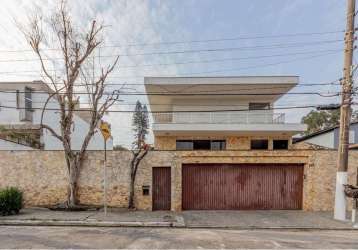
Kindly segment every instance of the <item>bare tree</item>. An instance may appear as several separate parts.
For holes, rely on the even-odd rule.
[[[87,31],[82,32],[77,32],[68,10],[66,1],[62,0],[58,8],[51,13],[52,17],[48,24],[55,41],[59,47],[61,58],[60,63],[56,63],[57,68],[56,76],[50,73],[51,71],[46,63],[50,58],[46,57],[43,50],[44,42],[50,34],[46,35],[42,28],[43,22],[43,17],[36,15],[30,18],[29,24],[20,28],[35,53],[38,57],[44,74],[51,90],[51,92],[43,108],[41,118],[41,127],[48,130],[57,139],[62,142],[66,160],[68,173],[68,193],[67,204],[68,208],[72,208],[78,205],[77,195],[78,183],[78,178],[81,171],[87,148],[93,135],[97,132],[97,127],[104,114],[119,99],[119,91],[105,92],[105,83],[108,76],[113,70],[118,60],[118,56],[112,64],[105,68],[101,68],[98,76],[90,76],[86,67],[94,56],[95,52],[103,42],[102,33],[105,26],[99,25],[93,20]],[[79,150],[73,150],[71,141],[74,124],[74,112],[80,112],[77,106],[81,97],[87,98],[89,105],[85,112],[90,112],[89,122],[89,126],[84,137]],[[59,130],[43,123],[43,119],[46,107],[50,99],[55,99],[59,105],[59,114],[60,118],[59,125]],[[81,95],[75,93],[81,90]],[[57,75],[60,70],[61,76]]]
[[[130,181],[129,200],[128,209],[135,209],[134,200],[134,188],[138,167],[140,163],[147,154],[149,150],[149,146],[145,143],[146,137],[148,133],[148,113],[146,105],[142,105],[139,101],[137,101],[135,109],[132,120],[133,129],[135,133],[135,139],[133,143],[133,149],[131,150],[133,157],[130,163]]]

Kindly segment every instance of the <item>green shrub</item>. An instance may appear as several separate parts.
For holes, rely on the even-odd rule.
[[[0,189],[0,215],[4,215],[3,216],[7,215],[18,214],[20,210],[22,207],[22,192],[18,190],[19,189],[12,187],[8,187],[10,188]]]

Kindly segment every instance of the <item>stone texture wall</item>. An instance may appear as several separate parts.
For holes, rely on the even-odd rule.
[[[63,151],[0,151],[0,187],[13,186],[19,187],[24,193],[25,206],[42,206],[53,205],[66,200],[67,186],[67,169],[65,163]],[[112,206],[126,206],[128,202],[129,168],[128,164],[132,153],[123,151],[107,152],[108,162],[107,166],[108,194],[108,203]],[[81,203],[88,204],[101,205],[103,201],[102,197],[103,191],[103,152],[97,151],[91,151],[88,154],[79,178],[79,198]]]
[[[176,150],[176,140],[206,140],[210,139],[211,140],[215,140],[226,139],[226,150],[250,150],[251,145],[250,144],[251,139],[269,139],[269,149],[272,150],[273,146],[273,140],[289,140],[289,148],[293,147],[292,146],[292,138],[289,136],[229,136],[225,137],[211,136],[199,136],[195,137],[181,136],[155,136],[154,142],[155,141],[154,145],[155,149],[160,150]]]
[[[172,167],[172,184],[171,188],[172,210],[179,211],[181,207],[181,180],[182,164],[190,163],[304,163],[304,173],[303,210],[333,210],[336,170],[336,152],[332,150],[319,150],[301,145],[297,149],[274,151],[270,150],[264,151],[237,150],[230,151],[150,151],[139,167],[135,190],[135,203],[138,209],[152,210],[152,167]],[[60,151],[0,151],[0,187],[15,186],[24,191],[25,205],[30,206],[39,206],[52,205],[66,200],[67,181],[64,154]],[[108,153],[107,160],[108,205],[125,208],[128,204],[129,164],[132,154],[127,151],[113,151]],[[97,151],[89,152],[79,179],[79,197],[81,203],[88,204],[101,205],[103,201],[103,152]],[[350,151],[349,183],[354,183],[358,164],[358,151]],[[150,195],[143,195],[142,186],[150,186]]]

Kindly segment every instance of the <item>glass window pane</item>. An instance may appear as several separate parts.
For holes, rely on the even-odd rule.
[[[179,150],[193,150],[193,142],[191,141],[178,140],[177,142],[176,140],[176,149]]]
[[[225,150],[226,148],[226,141],[224,140],[213,140],[215,141],[211,141],[211,150]]]
[[[251,140],[251,149],[258,150],[263,150],[268,149],[268,140]]]
[[[284,149],[288,149],[288,140],[274,140],[273,143],[273,149],[276,150]]]
[[[270,103],[249,103],[249,110],[266,110],[270,109]]]
[[[194,140],[193,142],[193,146],[194,150],[210,150],[211,144],[210,145],[210,140]]]

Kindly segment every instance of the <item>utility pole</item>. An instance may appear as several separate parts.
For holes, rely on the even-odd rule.
[[[344,184],[347,184],[348,157],[349,145],[349,134],[351,115],[351,102],[352,80],[352,67],[354,44],[354,37],[355,27],[354,23],[355,17],[355,0],[347,0],[348,5],[347,8],[347,20],[345,36],[344,69],[344,76],[342,80],[342,95],[340,121],[340,125],[339,140],[337,168],[336,185],[335,203],[334,218],[338,220],[346,220],[346,209],[347,203],[344,192]]]

